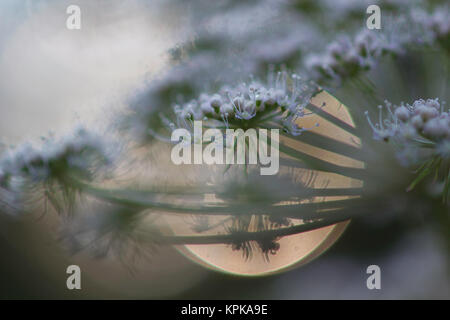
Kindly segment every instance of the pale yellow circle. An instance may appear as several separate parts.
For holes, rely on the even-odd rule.
[[[223,244],[211,245],[192,245],[178,246],[178,250],[184,254],[193,261],[208,268],[218,271],[237,275],[250,276],[259,276],[277,273],[306,264],[327,250],[344,233],[349,221],[307,232],[284,237],[279,240],[280,248],[274,255],[269,254],[268,259],[260,252],[254,252],[249,259],[244,259],[242,251],[233,251],[231,246]],[[359,138],[320,116],[315,114],[301,119],[301,126],[310,127],[316,133],[356,147],[360,146]],[[286,145],[313,156],[337,165],[355,168],[364,168],[364,163],[354,159],[304,143],[288,139],[281,139]],[[353,122],[347,108],[335,98],[326,92],[322,92],[310,100],[312,104],[318,107],[324,107],[321,109],[351,126],[355,126]],[[314,171],[315,177],[312,188],[358,188],[362,187],[362,181],[342,175],[326,172]],[[351,196],[323,196],[314,198],[313,202],[318,202],[348,199]],[[209,223],[222,221],[228,217],[222,216],[213,216]],[[219,228],[209,230],[208,234],[220,233]],[[293,220],[294,224],[302,224],[302,220]],[[313,171],[308,169],[301,169],[295,168],[299,171]],[[316,123],[320,123],[318,127],[314,127]],[[287,157],[281,153],[280,157]]]

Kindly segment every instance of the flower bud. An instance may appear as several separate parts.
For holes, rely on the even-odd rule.
[[[395,111],[395,115],[400,121],[405,122],[409,119],[410,115],[410,111],[404,106],[399,106]]]

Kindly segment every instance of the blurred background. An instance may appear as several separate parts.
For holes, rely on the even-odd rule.
[[[34,215],[19,220],[0,214],[0,299],[270,299],[450,299],[449,221],[437,222],[424,202],[414,201],[414,195],[389,194],[371,216],[352,221],[338,242],[318,258],[305,266],[284,273],[266,277],[250,278],[227,275],[197,265],[173,248],[161,250],[149,260],[140,261],[131,268],[110,257],[98,259],[87,252],[71,255],[58,240],[60,229],[58,217]],[[220,28],[234,40],[240,36],[239,32],[220,18],[225,5],[232,6],[233,1],[218,1],[216,5],[202,6],[203,1],[187,6],[178,1],[110,0],[61,1],[41,0],[2,0],[0,4],[0,138],[4,145],[16,144],[52,132],[59,134],[77,123],[106,127],[114,112],[123,109],[131,95],[177,60],[190,52],[182,46],[195,39],[199,22],[211,27],[209,31],[216,32],[213,27]],[[82,8],[82,30],[67,30],[66,25],[66,8],[73,3]],[[72,264],[79,265],[82,271],[82,289],[70,291],[66,288],[66,267]],[[367,266],[380,265],[382,290],[367,290]],[[344,87],[334,93],[346,102],[358,105],[365,100]],[[423,59],[437,63],[429,67],[437,80],[444,79],[436,59],[431,55]],[[420,98],[419,85],[412,80],[410,84],[402,83],[413,98]],[[372,78],[391,77],[389,62],[379,68]],[[399,90],[386,84],[382,90],[387,98],[396,99]],[[205,23],[200,17],[199,7],[216,17]],[[354,9],[356,2],[341,0],[335,11],[352,3]],[[364,17],[365,1],[356,4]],[[346,27],[336,25],[330,34],[339,29],[345,33]],[[321,42],[326,44],[332,35],[323,35]],[[248,18],[243,17],[241,28],[247,28]],[[380,153],[386,164],[391,154]],[[386,176],[386,185],[398,178]],[[295,1],[299,6],[315,2]],[[272,17],[278,24],[284,16]],[[405,170],[394,166],[391,170],[401,172]],[[405,212],[397,216],[391,212]],[[270,6],[260,10],[266,13]]]

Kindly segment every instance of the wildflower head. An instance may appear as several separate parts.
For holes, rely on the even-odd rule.
[[[388,141],[391,137],[395,138],[397,142],[402,141],[414,141],[414,139],[420,139],[427,140],[431,143],[437,143],[450,138],[450,120],[449,113],[444,111],[444,104],[437,99],[429,99],[425,100],[421,99],[415,101],[411,104],[402,104],[395,106],[386,101],[384,106],[379,106],[379,118],[378,122],[374,124],[368,116],[367,112],[368,121],[373,130],[375,139]],[[383,110],[386,109],[385,113],[388,117],[383,117]]]
[[[309,103],[312,96],[317,90],[315,86],[306,82],[296,74],[290,75],[286,72],[278,72],[275,76],[269,77],[267,84],[253,80],[248,83],[244,82],[234,87],[225,86],[213,94],[203,93],[198,98],[183,104],[174,105],[173,109],[176,120],[167,122],[176,123],[178,127],[191,128],[193,120],[206,120],[220,127],[246,128],[267,126],[269,121],[274,122],[293,135],[297,135],[306,129],[297,126],[296,121],[307,114],[304,109]]]
[[[433,43],[439,43],[442,47],[448,51],[450,51],[450,23],[448,18],[450,14],[450,7],[447,3],[447,5],[439,6],[435,8],[432,12],[428,12],[423,9],[417,9],[413,10],[412,15],[412,19],[413,23],[419,27],[420,35],[421,33],[420,41],[424,43],[429,45]]]
[[[306,67],[317,81],[322,82],[332,81],[340,83],[347,78],[356,76],[356,75],[371,68],[375,61],[375,59],[380,53],[380,44],[374,35],[364,30],[352,39],[346,36],[342,36],[328,45],[324,53],[320,55],[310,55],[306,60]]]
[[[74,176],[80,179],[92,179],[94,175],[102,165],[110,164],[112,160],[111,155],[102,139],[82,128],[78,128],[74,133],[58,140],[52,137],[47,138],[43,138],[43,144],[38,148],[30,143],[26,143],[16,148],[6,151],[2,156],[0,160],[0,197],[9,194],[14,194],[19,198],[21,193],[41,186],[48,187],[53,186],[56,182],[62,189],[69,190],[75,186],[67,179]]]
[[[450,184],[448,179],[449,173],[448,164],[450,160],[450,116],[448,110],[444,110],[444,104],[437,99],[420,99],[415,101],[411,104],[402,104],[394,106],[386,101],[387,117],[383,118],[383,107],[380,105],[379,118],[379,122],[374,125],[368,116],[369,123],[373,130],[375,140],[393,141],[397,149],[397,157],[402,165],[410,166],[420,165],[418,177],[421,179],[432,172],[436,172],[436,175],[443,174],[446,184]],[[448,196],[444,194],[444,200]]]

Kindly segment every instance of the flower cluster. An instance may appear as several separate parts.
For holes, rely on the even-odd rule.
[[[357,74],[362,71],[367,70],[371,67],[374,61],[374,56],[378,51],[374,45],[373,47],[373,40],[368,32],[366,38],[361,37],[358,42],[352,42],[349,37],[342,37],[329,45],[324,54],[318,55],[312,55],[308,56],[305,62],[307,69],[311,71],[315,79],[328,79],[326,80],[336,79],[340,80]]]
[[[409,47],[415,46],[431,45],[438,42],[444,49],[450,50],[450,24],[448,17],[450,13],[448,6],[435,8],[431,13],[421,9],[411,10],[406,14],[384,18],[383,30],[369,30],[365,27],[356,33],[354,37],[342,36],[328,45],[323,53],[317,53],[308,55],[305,60],[305,66],[315,80],[320,83],[335,82],[339,84],[347,79],[358,75],[373,68],[379,59],[388,54],[397,55],[404,54]]]
[[[228,3],[220,10],[220,14],[204,15],[204,10],[217,10],[202,1],[193,6],[192,14],[202,13],[195,22],[195,45],[190,40],[173,50],[175,60],[180,63],[170,69],[163,76],[153,80],[150,86],[131,103],[131,112],[126,119],[119,120],[133,136],[144,142],[157,136],[172,121],[161,121],[161,114],[166,118],[170,118],[167,106],[182,99],[194,99],[188,109],[198,117],[204,117],[198,105],[203,104],[208,118],[212,115],[206,101],[197,99],[201,92],[210,92],[249,74],[253,74],[259,77],[267,71],[269,65],[282,63],[292,69],[300,70],[322,85],[333,86],[371,70],[385,54],[404,54],[409,45],[442,42],[448,39],[448,24],[445,13],[439,8],[430,13],[415,10],[417,2],[410,6],[399,0],[381,0],[377,3],[390,12],[396,12],[395,16],[383,16],[383,30],[369,30],[365,27],[351,37],[343,36],[320,49],[332,39],[321,37],[321,24],[291,8],[295,2],[266,0],[263,4],[243,6],[233,2]],[[365,7],[360,1],[340,1],[336,3],[324,0],[318,4],[320,11],[333,7],[352,16],[354,12],[363,12]],[[223,99],[234,109],[227,96],[219,92]],[[338,29],[348,34],[353,34],[352,29]],[[223,113],[216,113],[215,118],[221,120]],[[198,5],[203,10],[199,11],[194,9]],[[178,107],[179,112],[185,107]],[[248,16],[253,17],[249,23]]]
[[[73,174],[80,178],[91,179],[95,170],[102,164],[108,164],[112,160],[105,144],[100,138],[95,135],[90,133],[83,128],[78,128],[75,133],[57,141],[53,137],[43,139],[43,144],[41,148],[37,148],[30,143],[26,143],[14,149],[9,150],[2,154],[0,161],[0,194],[2,202],[10,203],[6,198],[16,197],[23,191],[23,187],[56,181],[63,185],[68,174]]]
[[[449,181],[448,164],[450,160],[450,115],[449,110],[444,109],[444,104],[437,99],[417,100],[410,104],[403,103],[396,106],[386,101],[387,118],[383,118],[383,107],[379,105],[379,122],[374,124],[370,119],[367,112],[366,113],[369,123],[373,130],[375,140],[392,141],[398,149],[397,156],[399,160],[402,164],[407,166],[414,165],[422,165],[419,174],[420,179],[432,172],[443,175],[447,185]]]
[[[276,77],[270,76],[267,85],[254,81],[247,83],[242,83],[234,88],[226,87],[221,88],[217,93],[211,94],[202,93],[198,98],[181,105],[177,104],[173,108],[176,118],[176,123],[169,123],[170,127],[181,127],[190,128],[194,120],[212,120],[220,123],[217,127],[236,128],[263,127],[268,120],[276,123],[292,135],[298,135],[306,129],[297,125],[297,119],[304,117],[307,113],[305,107],[310,103],[310,99],[317,90],[315,86],[302,80],[300,76],[294,74],[289,76],[287,72],[278,72]]]
[[[340,83],[346,79],[353,77],[371,69],[376,63],[381,56],[388,54],[398,54],[403,52],[403,45],[406,41],[406,38],[398,39],[392,34],[388,37],[384,34],[363,28],[353,39],[347,36],[342,36],[335,41],[328,45],[323,54],[312,54],[307,57],[305,61],[305,66],[311,73],[313,78],[320,82],[334,81]]]
[[[396,138],[400,141],[407,139],[425,139],[433,143],[439,144],[439,143],[450,139],[450,114],[444,108],[444,103],[439,102],[438,98],[434,99],[429,99],[425,100],[421,99],[414,101],[411,105],[403,103],[397,106],[393,106],[390,102],[385,101],[389,116],[386,120],[382,118],[382,111],[383,107],[379,105],[380,119],[379,123],[374,124],[368,119],[373,130],[375,139],[388,141],[391,138]]]
[[[450,23],[449,19],[450,11],[450,6],[447,5],[436,8],[433,12],[429,13],[421,9],[417,9],[412,12],[412,18],[413,22],[419,26],[421,30],[422,37],[422,41],[427,44],[439,43],[440,45],[448,51],[450,51]]]

